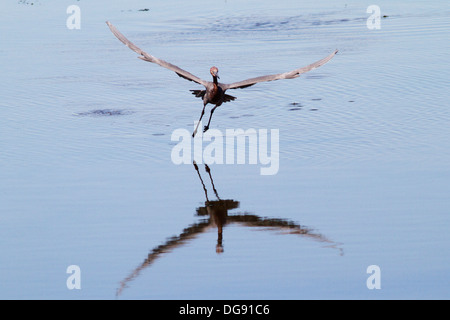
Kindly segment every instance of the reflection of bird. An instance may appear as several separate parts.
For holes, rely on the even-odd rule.
[[[195,136],[200,122],[205,112],[205,108],[208,103],[216,105],[211,110],[208,123],[204,128],[204,133],[208,130],[214,110],[223,103],[235,100],[237,98],[224,93],[229,89],[245,88],[253,85],[257,83],[277,80],[282,79],[291,79],[299,77],[299,75],[305,73],[321,66],[331,60],[338,51],[336,50],[328,56],[307,66],[295,69],[288,72],[276,74],[257,77],[229,84],[218,83],[218,67],[211,67],[210,72],[214,82],[205,81],[178,67],[163,60],[157,58],[143,51],[131,42],[122,34],[107,20],[107,24],[114,35],[132,50],[141,55],[138,57],[145,61],[152,62],[175,72],[179,76],[188,80],[193,81],[204,86],[206,90],[191,90],[196,97],[202,98],[203,102],[203,107],[199,121],[193,135]]]
[[[300,225],[292,221],[286,219],[261,217],[254,214],[242,213],[229,213],[229,211],[239,207],[239,201],[230,199],[222,200],[219,196],[213,181],[210,169],[206,164],[205,169],[209,176],[212,187],[217,200],[209,200],[207,189],[199,171],[198,165],[194,162],[194,167],[200,179],[205,195],[206,200],[203,206],[196,209],[197,216],[206,217],[184,229],[179,235],[168,238],[166,242],[152,249],[141,264],[128,276],[122,280],[116,293],[118,297],[127,285],[130,282],[138,276],[142,270],[151,265],[152,263],[163,255],[170,252],[175,249],[184,245],[196,238],[200,234],[206,232],[212,228],[217,228],[218,235],[216,247],[216,253],[220,253],[224,252],[223,245],[223,226],[231,224],[237,224],[248,227],[255,227],[261,230],[277,230],[284,234],[294,234],[320,242],[327,244],[327,247],[338,249],[342,256],[343,252],[338,243],[333,242],[323,235],[314,231],[313,229]]]
[[[227,223],[228,211],[239,207],[239,202],[231,199],[224,200],[220,199],[217,191],[214,185],[209,166],[205,163],[205,169],[209,176],[212,187],[217,199],[212,201],[208,199],[207,189],[200,174],[198,167],[195,160],[193,164],[198,175],[203,187],[205,194],[206,201],[205,202],[205,206],[197,209],[197,216],[209,216],[211,224],[216,226],[218,230],[218,238],[216,248],[216,253],[221,253],[224,251],[222,242],[223,240],[223,226]]]

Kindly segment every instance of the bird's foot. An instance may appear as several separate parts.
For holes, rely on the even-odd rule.
[[[203,132],[206,132],[209,128],[209,126],[204,126],[204,128]]]

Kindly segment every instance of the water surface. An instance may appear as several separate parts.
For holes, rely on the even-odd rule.
[[[449,4],[445,1],[378,1],[382,17],[379,31],[367,29],[367,6],[357,2],[316,1],[312,4],[296,1],[203,1],[150,3],[136,0],[125,3],[76,1],[81,10],[81,30],[69,30],[66,25],[68,1],[11,1],[0,5],[1,44],[0,159],[0,299],[436,299],[449,299],[449,267],[450,150],[449,77]],[[202,103],[188,92],[200,86],[177,77],[173,72],[140,60],[111,34],[104,21],[109,20],[141,48],[206,79],[211,65],[219,67],[222,82],[232,82],[255,76],[287,71],[320,59],[337,48],[340,52],[330,63],[295,80],[264,83],[230,93],[239,99],[216,110],[211,127],[225,132],[228,128],[280,129],[280,169],[275,176],[260,176],[260,165],[176,165],[171,162],[172,132],[180,127],[191,131],[200,113]],[[78,265],[81,270],[81,290],[67,290],[67,266]],[[368,290],[366,268],[377,264],[381,270],[381,290]]]

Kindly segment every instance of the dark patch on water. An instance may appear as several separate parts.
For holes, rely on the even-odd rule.
[[[315,20],[310,23],[314,26],[323,25],[330,25],[343,23],[348,22],[351,20],[349,19],[343,18],[345,19],[339,19],[321,20]]]
[[[240,32],[245,31],[272,31],[277,32],[284,29],[285,31],[302,29],[303,28],[314,27],[322,25],[336,25],[343,24],[365,20],[365,18],[355,18],[351,19],[347,18],[337,19],[333,19],[327,16],[330,14],[325,13],[320,16],[316,16],[300,15],[280,17],[262,17],[258,16],[238,17],[232,17],[215,21],[212,25],[213,31],[223,32],[238,31]]]
[[[314,98],[310,100],[314,101],[320,101],[323,99],[319,98]]]
[[[302,109],[303,105],[301,103],[297,102],[293,102],[288,104],[292,107],[287,110],[289,111],[297,111]]]
[[[258,28],[261,27],[274,27],[275,25],[274,23],[268,22],[256,22],[254,25],[254,27]]]
[[[19,0],[18,3],[19,4],[31,5],[40,4],[39,1],[40,0],[31,1],[23,0]]]
[[[312,75],[307,75],[306,78],[309,79],[322,79],[327,77],[327,75],[321,74],[316,74]]]
[[[142,8],[144,9],[139,9],[136,11],[141,12],[146,12],[151,10],[148,8]],[[134,10],[130,9],[126,9],[128,10],[121,10],[121,12],[134,12]]]
[[[92,116],[96,117],[105,116],[119,116],[132,114],[133,112],[129,110],[113,109],[95,109],[97,110],[92,110],[87,112],[77,113],[74,115],[79,116]]]

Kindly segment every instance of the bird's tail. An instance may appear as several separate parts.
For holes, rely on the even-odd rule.
[[[233,101],[238,98],[235,97],[227,94],[225,94],[224,97],[224,103],[226,102]]]
[[[192,94],[199,98],[201,98],[203,99],[206,92],[206,90],[189,90],[193,93]],[[225,93],[223,102],[225,103],[226,102],[233,101],[238,98],[235,97],[227,94],[226,94]]]
[[[204,96],[206,92],[206,90],[189,90],[191,91],[194,96],[195,94],[195,96],[203,99]]]

